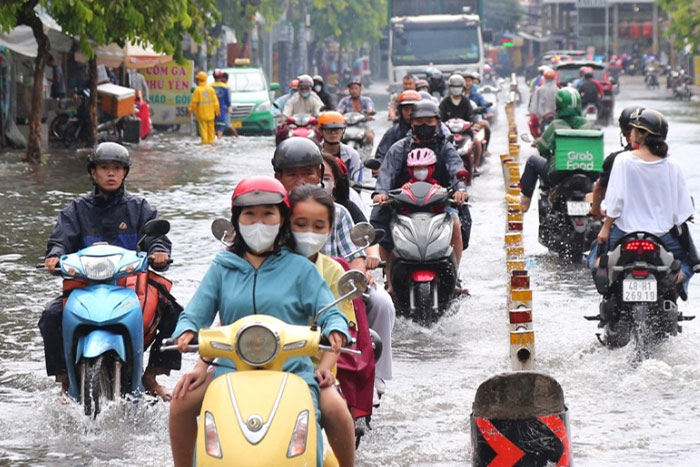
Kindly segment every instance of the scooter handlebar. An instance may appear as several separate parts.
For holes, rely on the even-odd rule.
[[[355,355],[360,355],[362,354],[360,350],[352,349],[345,347],[341,347],[340,352],[343,353],[347,353]],[[333,350],[331,346],[325,345],[319,345],[319,349],[322,351],[327,352],[333,352]]]

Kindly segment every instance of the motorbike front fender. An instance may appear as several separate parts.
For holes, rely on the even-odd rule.
[[[81,336],[78,340],[75,357],[76,364],[83,358],[94,358],[111,350],[115,351],[124,362],[126,361],[126,347],[123,336],[107,330],[97,329],[88,334]]]

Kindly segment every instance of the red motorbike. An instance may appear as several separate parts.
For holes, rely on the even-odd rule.
[[[294,137],[301,137],[311,139],[318,143],[321,143],[322,139],[321,133],[317,126],[317,119],[309,114],[296,114],[290,117],[289,117],[278,126],[276,138],[276,142],[278,145],[287,138]]]
[[[474,162],[480,148],[484,146],[475,144],[475,140],[483,144],[486,139],[486,134],[484,129],[474,125],[474,123],[457,118],[452,118],[445,123],[452,134],[456,150],[462,159],[466,170],[473,175]],[[470,178],[469,184],[472,183]]]

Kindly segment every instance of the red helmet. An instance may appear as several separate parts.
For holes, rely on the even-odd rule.
[[[554,79],[556,75],[556,73],[553,69],[549,68],[550,69],[545,70],[543,74],[543,77],[546,79]]]
[[[217,69],[214,70],[213,75],[214,78],[218,78],[223,77],[223,72],[222,70],[217,68]]]
[[[296,79],[295,79],[290,82],[289,87],[292,89],[297,89],[299,84],[299,81]]]
[[[264,205],[271,205],[283,203],[288,207],[290,206],[288,198],[287,192],[281,182],[274,178],[267,176],[252,176],[244,179],[239,182],[234,191],[232,197],[232,208],[238,207]]]

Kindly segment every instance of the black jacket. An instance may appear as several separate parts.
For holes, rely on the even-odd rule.
[[[460,103],[458,105],[454,105],[450,96],[446,96],[441,102],[439,106],[441,120],[445,122],[453,118],[459,118],[468,122],[471,120],[472,110],[470,102],[468,98],[462,96]]]
[[[108,199],[94,190],[76,199],[62,210],[47,243],[46,257],[53,257],[76,252],[97,242],[104,242],[135,251],[144,225],[147,221],[157,218],[157,211],[149,206],[146,200],[132,196],[122,187],[113,198]],[[147,237],[144,242],[144,250],[150,254],[157,252],[171,252],[171,243],[167,236]]]
[[[381,161],[394,143],[404,138],[411,129],[411,126],[401,118],[399,118],[398,122],[393,124],[393,125],[383,136],[377,147],[375,154],[375,158]]]
[[[323,89],[321,92],[316,93],[323,103],[326,111],[330,111],[335,110],[335,103],[333,97]]]

